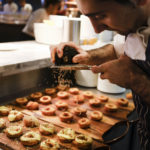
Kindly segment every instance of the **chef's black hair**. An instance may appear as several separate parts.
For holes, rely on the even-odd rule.
[[[44,4],[44,8],[48,8],[50,4],[51,5],[52,4],[53,5],[57,4],[61,2],[61,0],[45,0]]]
[[[124,4],[128,4],[131,3],[131,0],[115,0],[116,2]]]
[[[112,0],[115,1],[121,4],[132,4],[134,3],[130,0]],[[113,1],[111,0],[101,0],[102,1],[104,2],[109,1]],[[98,0],[96,0],[98,1],[100,0]]]

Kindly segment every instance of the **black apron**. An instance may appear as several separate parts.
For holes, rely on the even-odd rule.
[[[137,124],[137,128],[140,139],[141,149],[144,150],[150,150],[150,107],[148,107],[146,103],[143,101],[144,97],[141,97],[132,91],[133,93],[133,100],[135,104],[135,106],[139,119],[139,120]],[[148,43],[146,50],[146,59],[145,61],[137,60],[132,60],[148,75],[146,76],[150,77],[150,37]]]

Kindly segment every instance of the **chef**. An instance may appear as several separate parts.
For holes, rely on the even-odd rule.
[[[34,39],[34,23],[41,23],[45,20],[48,20],[49,19],[49,15],[56,15],[59,9],[60,4],[60,0],[45,0],[44,5],[44,7],[42,8],[40,8],[33,12],[29,18],[26,25],[25,26],[22,31],[24,33],[24,37],[21,39],[26,40],[27,37],[28,40],[33,39]]]
[[[32,11],[32,5],[28,3],[26,3],[26,0],[19,0],[19,3],[21,7],[20,11],[23,15],[24,14],[30,15]]]
[[[3,9],[4,12],[7,13],[16,13],[18,11],[18,7],[16,3],[12,0],[7,0],[6,2],[8,3],[4,4]]]
[[[139,120],[137,124],[137,130],[138,132],[140,145],[142,150],[150,150],[150,0],[76,0],[78,7],[82,14],[88,16],[93,26],[96,33],[99,33],[105,30],[112,30],[117,32],[121,34],[115,37],[114,45],[110,44],[104,46],[100,48],[86,52],[76,45],[71,42],[67,43],[62,43],[58,45],[51,47],[52,62],[55,62],[55,55],[57,52],[59,57],[62,57],[63,53],[62,48],[63,50],[64,45],[69,45],[76,48],[76,49],[80,54],[76,55],[73,59],[74,62],[84,64],[93,65],[92,70],[95,73],[101,73],[101,79],[107,79],[111,82],[120,86],[131,89],[133,93],[133,98],[138,116]],[[124,35],[124,40],[118,40],[121,35]]]

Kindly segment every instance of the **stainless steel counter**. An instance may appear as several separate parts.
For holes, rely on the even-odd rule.
[[[4,76],[11,75],[24,72],[25,71],[29,71],[38,69],[48,67],[52,64],[51,62],[50,49],[50,45],[42,44],[35,41],[22,41],[20,42],[14,42],[0,43],[0,77]],[[93,46],[82,46],[82,48],[86,50],[99,47],[105,44],[107,43],[105,43],[100,42]]]
[[[14,42],[4,43],[0,43],[0,77],[11,75],[24,72],[38,69],[42,68],[49,67],[51,63],[50,58],[50,52],[49,45],[46,45],[38,43],[34,41],[24,41],[22,42]]]
[[[28,71],[24,71],[20,73],[8,75],[6,76],[1,76],[0,85],[0,94],[1,92],[0,99],[0,104],[4,104],[9,102],[13,100],[18,97],[26,96],[32,93],[33,92],[42,90],[46,88],[46,87],[50,87],[54,84],[53,73],[51,69],[49,68],[39,68],[41,69],[37,69]],[[126,93],[126,92],[130,91],[128,89],[125,93],[113,94],[103,93],[99,91],[95,88],[90,88],[78,86],[81,90],[89,90],[96,94],[101,94],[106,95],[113,98],[124,98]],[[126,143],[130,136],[130,133],[127,134],[129,134],[127,139],[123,140],[122,142],[127,145]],[[113,132],[108,135],[108,137],[110,137],[116,133]],[[120,129],[115,132],[122,132],[121,129]],[[133,114],[130,115],[131,119],[133,119]],[[119,149],[114,149],[117,150],[121,150]],[[124,150],[128,150],[126,149],[121,149]]]

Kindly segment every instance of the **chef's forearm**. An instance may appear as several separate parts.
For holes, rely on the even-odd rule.
[[[137,77],[133,77],[133,81],[131,89],[138,95],[142,97],[143,101],[150,107],[150,78],[148,77],[143,73],[144,74],[140,74],[134,75]]]
[[[109,45],[106,45],[100,48],[88,51],[86,52],[88,52],[90,57],[89,61],[92,62],[93,65],[99,65],[105,62],[116,59],[117,58],[114,48],[112,44],[107,44]]]

